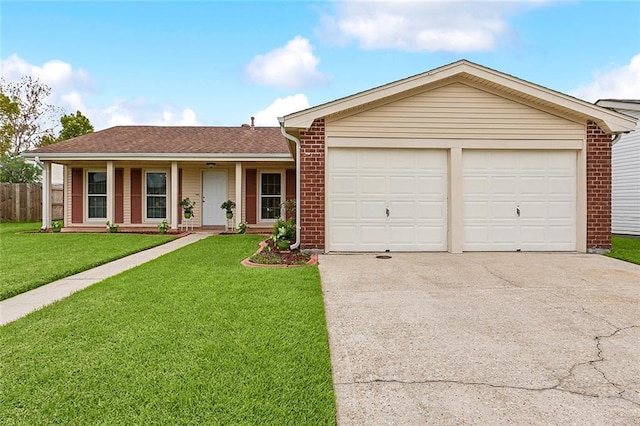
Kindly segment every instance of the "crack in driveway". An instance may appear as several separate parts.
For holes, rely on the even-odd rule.
[[[596,366],[597,363],[605,362],[606,360],[603,354],[604,350],[601,345],[602,341],[612,337],[623,331],[636,328],[640,328],[638,325],[623,327],[619,327],[614,331],[607,335],[599,335],[594,337],[594,341],[596,342],[597,358],[587,361],[575,364],[569,369],[569,373],[565,376],[559,379],[555,385],[544,387],[530,387],[510,385],[500,385],[482,382],[473,382],[457,380],[436,379],[430,380],[411,380],[389,379],[356,380],[352,382],[334,382],[334,385],[368,384],[381,383],[416,384],[451,384],[469,386],[484,386],[496,389],[507,389],[537,392],[554,391],[567,393],[590,398],[598,398],[619,399],[640,407],[640,403],[625,397],[624,393],[628,391],[640,392],[632,389],[628,390],[621,385],[609,379],[605,373]],[[573,377],[576,369],[581,366],[589,365],[601,375],[607,384],[617,388],[617,396],[610,396],[568,389],[564,386],[569,379]]]

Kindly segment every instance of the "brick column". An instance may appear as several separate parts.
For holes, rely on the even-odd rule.
[[[325,244],[325,126],[324,119],[316,119],[308,130],[300,132],[301,152],[300,164],[301,182],[300,190],[301,226],[301,249],[317,249],[324,250]]]
[[[587,183],[587,252],[601,252],[611,249],[611,136],[606,134],[595,122],[588,122],[587,129],[587,169],[586,173]]]

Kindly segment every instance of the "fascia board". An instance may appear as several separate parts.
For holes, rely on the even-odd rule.
[[[31,159],[38,157],[42,160],[64,160],[68,161],[79,160],[106,161],[114,160],[123,161],[179,161],[183,162],[188,161],[216,161],[216,160],[233,162],[234,161],[253,161],[257,162],[266,161],[293,161],[293,157],[289,153],[277,154],[188,154],[181,155],[171,154],[142,154],[120,153],[41,153],[27,152],[20,155],[24,158]]]

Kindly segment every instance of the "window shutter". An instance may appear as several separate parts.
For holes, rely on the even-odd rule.
[[[142,169],[131,169],[131,224],[138,224],[142,223]]]
[[[124,169],[120,168],[116,168],[115,171],[115,223],[124,223]]]
[[[183,170],[179,168],[178,173],[178,200],[174,201],[179,204],[178,205],[178,223],[181,224],[182,222],[183,215],[182,208],[180,205],[180,203],[182,199],[182,188]]]
[[[246,169],[246,219],[248,223],[253,224],[257,223],[256,217],[257,205],[257,169]]]
[[[72,223],[82,223],[84,214],[83,211],[83,201],[84,197],[83,178],[83,174],[84,172],[82,168],[72,168],[71,172],[72,174],[71,192],[72,204],[72,217],[71,219]]]

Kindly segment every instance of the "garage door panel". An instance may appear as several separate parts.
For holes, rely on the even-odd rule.
[[[475,219],[484,220],[489,215],[490,209],[490,203],[485,200],[481,201],[465,201],[463,204],[463,217],[470,222]]]
[[[523,196],[531,195],[536,196],[545,196],[548,190],[549,186],[546,177],[542,176],[522,176],[520,178],[520,182],[518,182],[518,186],[520,189],[520,194]]]
[[[518,182],[516,176],[498,176],[491,179],[491,188],[490,190],[492,195],[507,195],[512,196],[517,193]]]
[[[357,192],[357,179],[353,176],[338,175],[334,175],[329,179],[331,180],[330,185],[335,188],[335,195],[349,196],[353,197]]]
[[[517,215],[515,207],[511,201],[495,201],[490,204],[490,218],[493,220],[511,220],[515,219]]]
[[[331,209],[335,218],[342,220],[356,220],[358,217],[358,205],[356,201],[352,201],[332,200],[331,203]]]
[[[379,200],[360,200],[358,203],[358,213],[357,218],[364,220],[380,220],[386,218],[386,202]],[[333,212],[332,215],[333,218]]]
[[[567,223],[571,223],[573,221],[575,214],[575,205],[570,202],[564,202],[560,201],[556,202],[552,200],[549,204],[549,214],[548,216],[550,220],[558,219],[567,221]]]
[[[429,195],[440,199],[444,198],[447,191],[447,183],[446,176],[419,176],[416,180],[416,194],[425,196]]]
[[[416,178],[413,176],[390,176],[388,180],[389,184],[389,192],[395,196],[405,194],[403,195],[413,196],[416,192],[417,189],[416,184]]]
[[[444,219],[446,215],[447,208],[446,201],[421,201],[416,203],[416,214],[415,216],[416,220],[435,220],[440,221],[446,229],[446,222]]]
[[[367,196],[376,196],[382,198],[386,196],[386,179],[384,175],[365,175],[358,178],[358,184],[359,182],[357,194],[361,194]]]
[[[386,228],[384,225],[372,224],[363,224],[359,226],[360,232],[359,239],[362,243],[371,245],[372,244],[383,245],[386,240]]]
[[[548,186],[550,195],[574,195],[575,191],[575,178],[568,176],[550,176]]]

